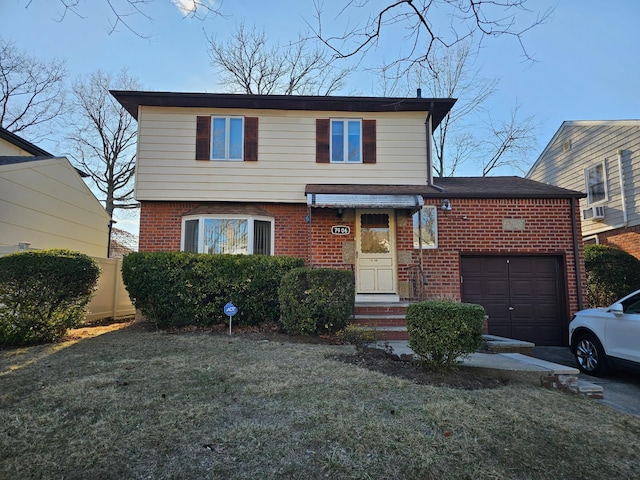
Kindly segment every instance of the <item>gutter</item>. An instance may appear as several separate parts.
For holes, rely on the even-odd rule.
[[[429,187],[433,187],[443,193],[444,188],[434,185],[433,180],[432,155],[432,133],[433,129],[432,124],[432,112],[435,107],[435,103],[431,101],[429,109],[425,123],[426,131],[426,144],[427,184]]]
[[[625,185],[624,179],[623,164],[623,152],[620,148],[617,152],[617,156],[619,172],[620,182],[621,197],[623,220],[623,225],[625,228],[628,224],[628,215],[626,197],[624,185]]]

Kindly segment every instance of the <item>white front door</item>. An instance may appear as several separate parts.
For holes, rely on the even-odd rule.
[[[395,235],[395,218],[393,210],[373,209],[369,210],[356,210],[356,290],[358,294],[396,294]]]

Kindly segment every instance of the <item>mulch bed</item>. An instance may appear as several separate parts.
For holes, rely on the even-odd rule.
[[[508,381],[477,374],[465,367],[455,366],[450,369],[442,371],[426,370],[418,362],[401,359],[381,349],[367,348],[361,352],[351,355],[340,355],[332,357],[337,360],[388,375],[403,378],[418,384],[469,390],[473,390],[502,387],[509,383]]]

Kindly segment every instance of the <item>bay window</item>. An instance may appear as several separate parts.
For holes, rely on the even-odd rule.
[[[240,216],[228,217],[215,215],[211,216],[187,217],[183,219],[182,232],[182,251],[188,252],[214,254],[254,254],[273,255],[273,220],[269,218],[261,218],[250,216]]]

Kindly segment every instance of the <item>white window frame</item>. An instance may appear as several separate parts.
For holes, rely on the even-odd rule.
[[[584,173],[585,175],[585,184],[587,195],[587,205],[594,205],[601,204],[607,201],[608,199],[607,177],[605,161],[601,161],[585,169]],[[594,201],[592,197],[592,193],[590,188],[589,177],[589,172],[599,167],[602,169],[603,184],[604,190],[604,198]]]
[[[330,163],[339,164],[359,164],[363,163],[363,123],[362,119],[356,118],[331,118],[330,121],[330,154],[329,152]],[[349,139],[348,128],[349,122],[358,122],[359,126],[359,158],[357,162],[349,162],[348,159]],[[334,147],[333,142],[333,128],[334,122],[341,122],[343,125],[343,161],[334,161],[333,158]]]
[[[198,220],[198,253],[204,253],[204,224],[205,220],[247,220],[247,254],[252,255],[254,251],[254,243],[255,221],[261,221],[270,222],[271,226],[270,231],[270,251],[268,255],[274,255],[274,218],[270,217],[247,215],[191,215],[182,218],[181,227],[181,243],[180,250],[184,252],[185,244],[185,230],[186,222],[190,220]]]
[[[417,211],[412,215],[412,219],[413,243],[414,249],[438,249],[438,210],[437,206],[433,205],[424,205],[421,209]],[[417,219],[416,215],[421,215],[423,211],[428,209],[432,211],[432,215],[434,220],[433,231],[434,238],[434,242],[425,244],[423,239],[422,247],[418,242],[418,238],[417,231],[418,226]]]
[[[211,124],[209,152],[210,161],[244,161],[244,133],[245,121],[243,116],[234,116],[212,115],[211,118]],[[224,158],[214,158],[213,151],[213,142],[215,137],[214,132],[216,119],[224,119],[225,121]],[[240,158],[230,158],[231,136],[231,120],[241,120]]]

